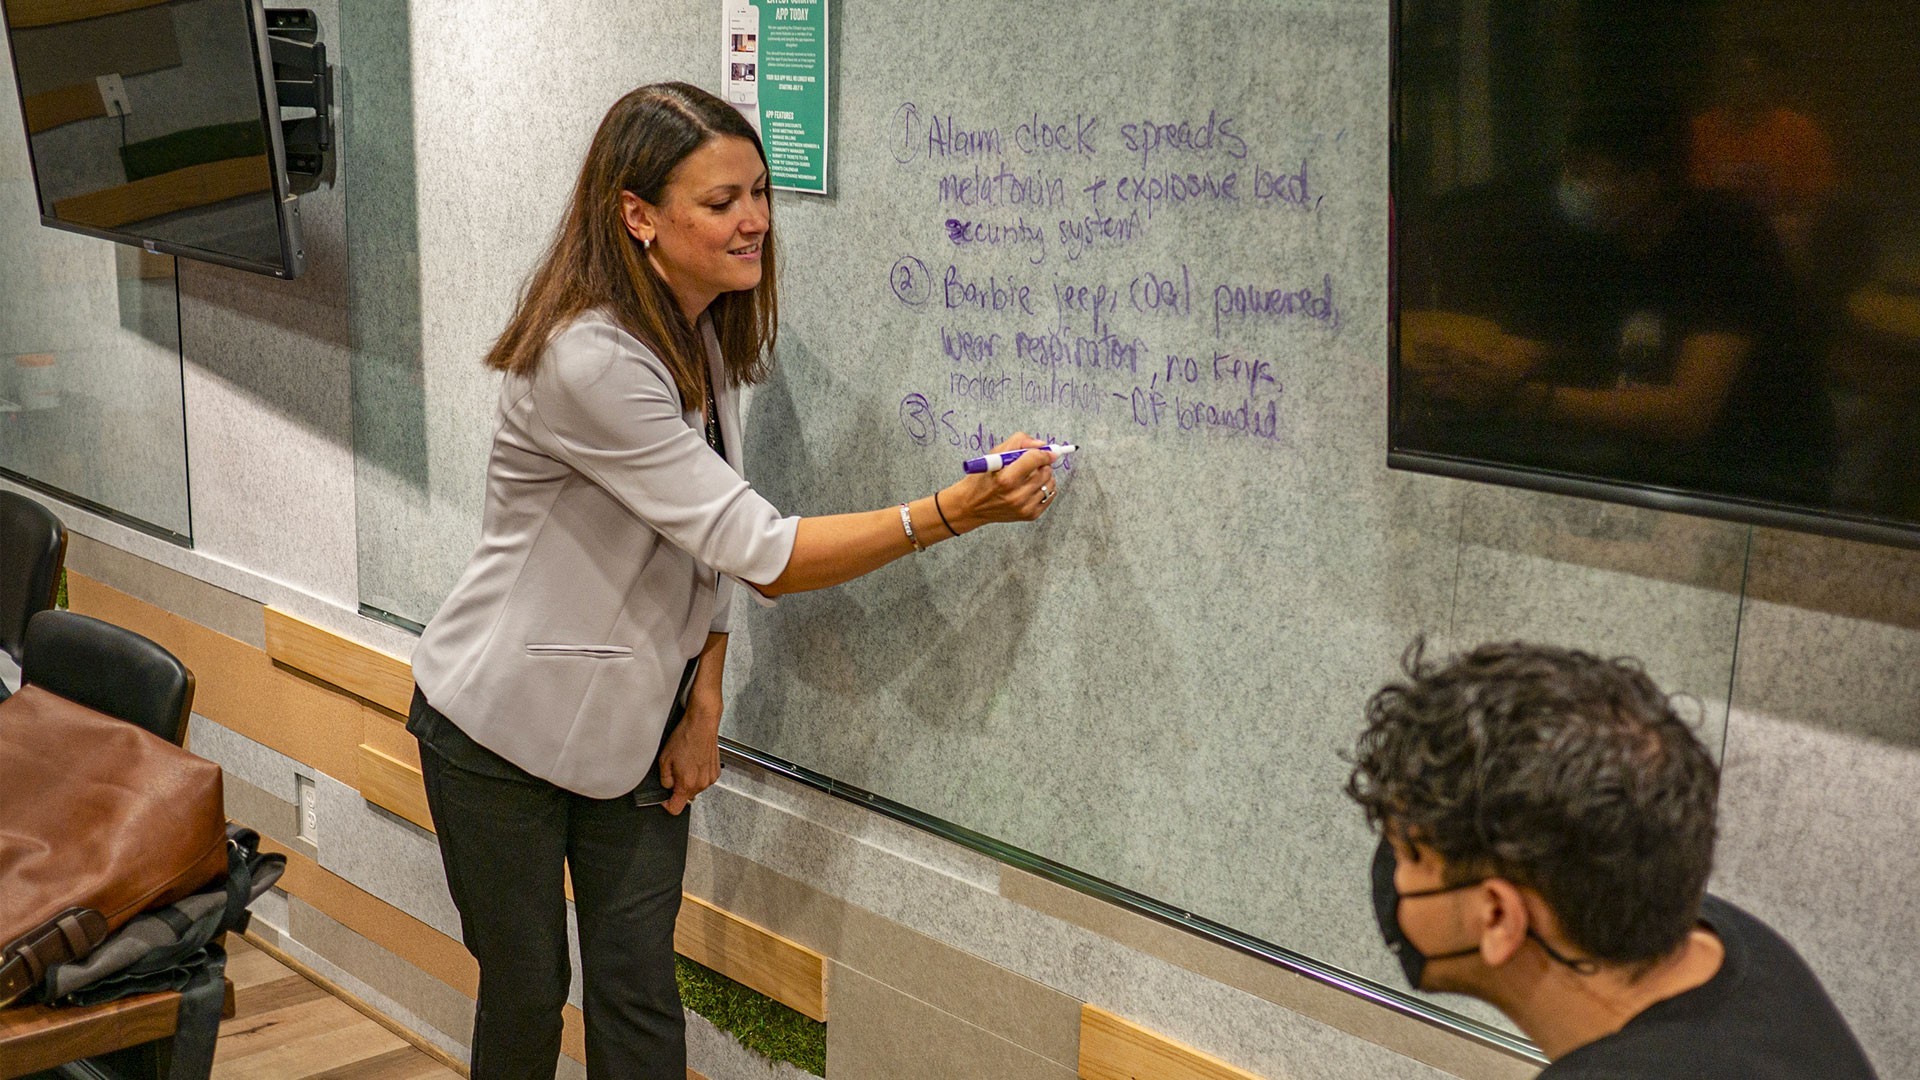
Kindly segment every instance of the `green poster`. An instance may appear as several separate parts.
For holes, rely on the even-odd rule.
[[[755,121],[766,150],[773,187],[823,194],[828,190],[829,106],[829,0],[724,0],[725,57],[723,65],[727,100]]]

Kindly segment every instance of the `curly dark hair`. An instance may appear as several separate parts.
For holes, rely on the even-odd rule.
[[[1712,860],[1719,770],[1691,729],[1636,661],[1601,658],[1575,650],[1525,643],[1486,644],[1440,663],[1424,659],[1424,641],[1415,641],[1402,662],[1409,681],[1389,683],[1370,698],[1346,791],[1364,810],[1371,825],[1432,847],[1446,860],[1448,885],[1494,875],[1537,891],[1556,913],[1571,944],[1588,957],[1624,966],[1650,962],[1676,949],[1696,922]]]

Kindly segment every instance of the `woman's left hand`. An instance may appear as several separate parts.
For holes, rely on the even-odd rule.
[[[667,741],[660,757],[661,782],[672,793],[664,806],[669,814],[678,815],[693,801],[694,797],[716,782],[721,772],[718,737],[722,704],[717,695],[700,694],[697,689],[690,697],[686,713]]]

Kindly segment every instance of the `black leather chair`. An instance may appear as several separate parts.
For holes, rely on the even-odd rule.
[[[22,664],[27,625],[32,616],[54,606],[67,544],[67,532],[57,517],[42,504],[11,491],[0,491],[0,648],[17,664]],[[0,686],[0,699],[6,696],[5,688]]]
[[[193,674],[166,649],[141,635],[111,623],[69,611],[52,610],[38,613],[28,621],[21,684],[32,684],[103,713],[126,720],[178,745],[184,745],[196,683]]]

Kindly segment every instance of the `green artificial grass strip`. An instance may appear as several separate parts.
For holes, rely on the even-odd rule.
[[[121,153],[128,180],[134,181],[210,162],[266,154],[264,133],[258,119],[188,129],[124,146]]]
[[[677,980],[684,1005],[739,1040],[743,1045],[772,1060],[787,1062],[813,1075],[824,1077],[826,1064],[826,1024],[811,1019],[786,1006],[701,965],[676,956]]]

